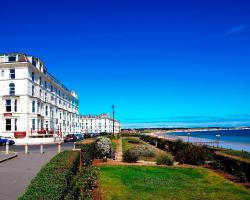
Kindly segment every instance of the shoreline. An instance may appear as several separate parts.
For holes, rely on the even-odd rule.
[[[175,140],[180,139],[184,142],[189,142],[195,144],[210,142],[214,142],[214,143],[218,140],[214,139],[204,138],[200,137],[186,136],[166,135],[169,133],[173,133],[173,131],[163,132],[159,131],[157,132],[153,132],[149,134],[154,137],[161,138],[173,141],[177,141]],[[240,151],[243,150],[249,152],[250,152],[250,144],[246,143],[230,141],[220,140],[219,143],[219,147],[227,149],[240,150]],[[214,144],[215,145],[211,145],[207,144],[210,146],[217,146]],[[188,132],[192,132],[190,131],[185,131]],[[178,132],[182,132],[184,131],[180,131]],[[214,131],[213,129],[212,131]],[[221,131],[220,129],[219,131]]]

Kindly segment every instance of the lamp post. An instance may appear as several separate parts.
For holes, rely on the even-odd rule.
[[[115,134],[114,124],[115,120],[114,122],[115,118],[114,120],[115,116],[115,105],[113,103],[112,107],[113,115],[113,137]]]
[[[188,132],[188,144],[189,142],[190,132],[189,134]]]
[[[217,141],[217,149],[219,147],[219,143],[220,137],[222,135],[217,134],[219,135],[216,135]]]

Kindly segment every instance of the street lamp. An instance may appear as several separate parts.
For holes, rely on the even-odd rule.
[[[219,147],[219,143],[220,137],[222,135],[217,134],[219,135],[216,135],[217,141],[217,149]]]
[[[188,144],[189,142],[190,132],[189,134],[188,132]]]
[[[114,122],[115,118],[114,120],[115,116],[115,105],[113,103],[112,107],[113,115],[113,137],[115,134],[114,124],[115,120]]]

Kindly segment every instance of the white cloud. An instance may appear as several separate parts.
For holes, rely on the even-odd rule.
[[[227,31],[226,35],[229,35],[241,32],[245,30],[245,28],[246,30],[248,26],[245,24],[240,24],[242,25],[238,25],[232,28],[228,31]]]

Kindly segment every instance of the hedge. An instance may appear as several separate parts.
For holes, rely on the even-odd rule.
[[[81,149],[82,155],[82,161],[84,166],[89,166],[91,165],[95,155],[95,140],[89,140],[89,142],[83,141],[85,142],[82,142],[76,143],[76,148],[77,148]]]
[[[18,200],[45,199],[55,200],[64,199],[70,189],[73,176],[77,173],[78,168],[79,164],[80,153],[77,151],[65,151],[52,158],[50,162],[43,167],[37,175],[31,182],[26,191]]]
[[[210,164],[213,168],[222,170],[227,172],[238,177],[239,181],[243,182],[246,181],[250,181],[250,160],[249,162],[239,157],[227,155],[228,154],[223,153],[223,149],[211,147],[209,146],[200,146],[200,148],[202,148],[206,151],[208,151],[213,155],[213,160]],[[178,152],[182,151],[192,144],[186,143],[184,142],[168,140],[163,138],[159,138],[147,135],[143,135],[139,138],[141,139],[148,143],[158,147],[159,148],[166,151],[166,150],[172,152],[174,156],[178,154]]]
[[[97,178],[99,174],[99,170],[96,168],[92,166],[86,166],[88,167],[83,167],[77,174],[74,178],[72,182],[72,188],[69,192],[65,198],[65,200],[77,200],[82,199],[87,200],[91,200],[93,199],[92,195],[92,191],[96,185]]]
[[[229,155],[227,155],[222,152],[215,152],[215,158],[216,162],[220,163],[219,167],[220,169],[229,173],[237,176],[240,182],[241,181],[250,181],[250,161],[248,161],[248,162]]]

